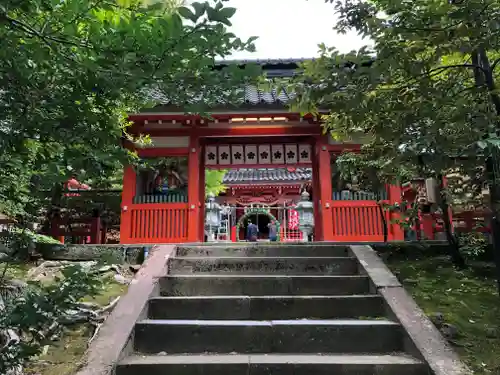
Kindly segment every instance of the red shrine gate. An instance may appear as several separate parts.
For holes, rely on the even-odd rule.
[[[315,225],[314,239],[321,241],[384,241],[383,214],[388,224],[390,219],[389,214],[381,210],[377,201],[395,202],[401,199],[400,188],[391,186],[381,196],[332,190],[332,162],[336,155],[348,149],[354,150],[359,149],[359,144],[338,144],[323,133],[319,119],[313,116],[287,112],[284,106],[289,94],[282,92],[263,93],[254,87],[249,86],[244,89],[245,102],[240,108],[214,108],[210,119],[185,114],[181,108],[161,104],[152,111],[129,115],[134,124],[130,130],[131,134],[149,134],[153,144],[142,148],[128,142],[124,146],[137,151],[140,158],[149,159],[163,158],[165,164],[157,169],[137,170],[132,167],[127,167],[124,174],[120,242],[125,244],[199,242],[204,240],[205,196],[205,168],[224,169],[247,168],[312,167],[313,172],[311,197],[314,203]],[[277,76],[297,68],[296,62],[280,62],[274,63],[265,62],[263,69]],[[387,240],[403,240],[403,232],[396,224],[389,224],[387,234]],[[172,179],[176,179],[175,189],[156,183]]]
[[[223,138],[217,141],[209,137],[190,137],[188,148],[153,148],[138,150],[140,155],[144,157],[152,154],[172,157],[183,156],[188,159],[187,194],[183,201],[171,202],[148,201],[137,195],[137,175],[133,168],[126,168],[122,206],[121,243],[156,243],[199,242],[204,240],[204,205],[205,199],[204,182],[205,168],[233,168],[242,166],[240,160],[233,157],[246,154],[245,160],[252,160],[252,154],[266,154],[268,149],[280,156],[265,163],[266,157],[257,159],[255,163],[242,165],[262,168],[288,165],[313,167],[312,196],[315,208],[315,239],[326,241],[384,241],[383,221],[380,215],[386,215],[386,221],[390,222],[389,214],[382,211],[377,201],[373,199],[351,197],[343,198],[332,192],[330,154],[332,148],[321,135],[309,136],[309,143],[304,143],[304,135],[299,139],[288,137],[280,143],[280,136],[272,136],[277,139],[272,144],[255,142],[265,140],[261,138]],[[389,224],[388,229],[387,240],[402,239],[402,233],[398,232],[398,226]],[[389,187],[385,202],[400,200],[399,187]],[[282,153],[297,154],[294,149],[303,154],[300,158],[295,155],[292,162],[277,164],[276,159],[283,158]],[[294,139],[298,143],[291,143]],[[234,144],[228,142],[239,142]]]

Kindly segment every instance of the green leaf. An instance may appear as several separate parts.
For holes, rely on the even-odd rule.
[[[247,43],[252,43],[259,39],[259,37],[257,36],[252,36],[248,38]]]
[[[194,2],[190,5],[195,9],[195,14],[198,18],[202,16],[205,12],[207,7],[207,4],[206,3]]]
[[[232,7],[226,7],[218,11],[220,16],[225,18],[228,19],[232,17],[233,17],[236,12],[237,9]]]
[[[193,13],[189,8],[185,7],[179,7],[178,9],[178,13],[184,18],[191,20],[192,22],[196,22],[198,18],[198,16]]]

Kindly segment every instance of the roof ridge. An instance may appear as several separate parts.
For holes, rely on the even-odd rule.
[[[274,182],[272,183],[280,182],[287,183],[292,182],[296,183],[302,181],[308,181],[312,180],[312,168],[308,167],[299,167],[292,171],[288,170],[288,167],[270,167],[266,168],[245,168],[231,169],[223,176],[223,183],[228,184],[233,184],[255,182],[259,183]]]

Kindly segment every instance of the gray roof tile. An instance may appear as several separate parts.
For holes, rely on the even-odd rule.
[[[244,65],[250,63],[255,63],[261,66],[268,79],[268,84],[266,89],[252,85],[246,85],[237,91],[236,97],[232,98],[230,103],[225,103],[223,97],[218,105],[225,107],[243,107],[247,106],[256,107],[262,106],[267,108],[271,106],[284,107],[293,99],[294,93],[286,92],[286,89],[282,87],[282,84],[276,84],[276,79],[286,79],[295,76],[298,72],[299,64],[310,59],[276,59],[272,60],[238,60],[220,61],[216,62],[216,69],[232,64],[239,65]],[[158,106],[172,105],[167,93],[162,92],[159,88],[150,87],[142,91],[148,100],[158,103]],[[204,101],[203,95],[193,95],[187,102],[191,104]]]
[[[228,185],[241,184],[245,183],[250,184],[283,183],[298,183],[311,181],[312,177],[312,168],[296,168],[292,171],[287,168],[260,168],[258,169],[230,169],[225,175],[223,179],[223,183]]]

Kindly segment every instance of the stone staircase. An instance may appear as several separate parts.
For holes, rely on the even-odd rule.
[[[362,267],[347,246],[259,245],[249,246],[203,246],[179,247],[174,257],[169,260],[169,273],[160,279],[160,296],[150,298],[146,316],[136,324],[132,341],[133,349],[116,366],[116,375],[194,375],[283,374],[306,375],[318,374],[373,375],[419,375],[430,374],[429,365],[405,352],[405,331],[399,323],[388,318],[388,311],[383,297],[377,293],[369,276],[361,272]]]

